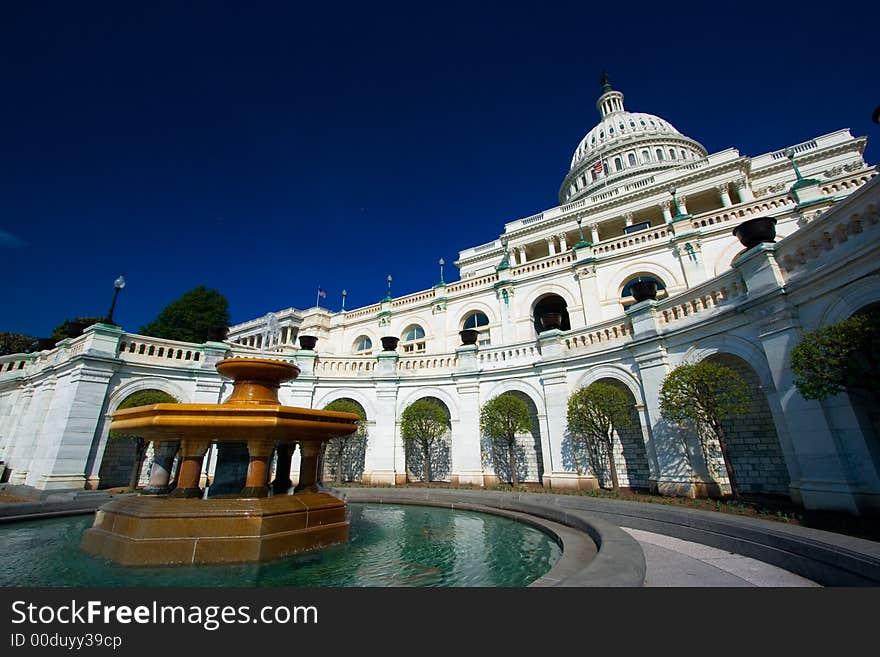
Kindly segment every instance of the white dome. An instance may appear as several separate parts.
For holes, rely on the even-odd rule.
[[[618,111],[604,117],[602,121],[587,133],[574,152],[571,163],[571,169],[575,169],[582,161],[592,159],[592,155],[602,148],[609,147],[622,140],[643,137],[665,136],[670,135],[683,136],[678,130],[667,121],[655,115],[638,112]]]
[[[626,111],[623,104],[624,94],[611,88],[607,76],[603,75],[603,92],[596,104],[602,119],[580,142],[572,157],[570,169],[563,182],[559,194],[559,202],[564,203],[583,197],[600,187],[605,191],[647,177],[658,171],[680,166],[707,156],[707,151],[702,145],[681,133],[666,120],[653,114]]]

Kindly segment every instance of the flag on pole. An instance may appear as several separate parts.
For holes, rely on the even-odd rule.
[[[319,287],[318,290],[318,297],[322,298],[326,298],[326,291]]]
[[[600,159],[593,167],[592,169],[593,173],[597,175],[603,172],[604,168],[603,165],[603,161]]]

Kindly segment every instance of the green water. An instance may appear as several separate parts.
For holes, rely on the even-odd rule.
[[[78,549],[82,532],[93,524],[92,515],[0,525],[0,586],[172,586],[347,587],[351,586],[402,587],[524,586],[548,571],[562,553],[558,545],[546,534],[522,523],[488,514],[419,506],[364,504],[349,504],[351,543],[264,563],[215,566],[124,567],[91,556]]]

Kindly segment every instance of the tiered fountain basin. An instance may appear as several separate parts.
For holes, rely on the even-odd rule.
[[[255,358],[236,358],[220,361],[216,367],[221,374],[234,379],[233,393],[224,404],[158,404],[116,411],[110,430],[154,441],[155,458],[147,494],[116,499],[98,509],[93,527],[85,531],[80,547],[90,553],[124,565],[186,564],[261,561],[347,541],[349,531],[344,502],[318,488],[317,468],[322,442],[356,431],[359,418],[355,414],[282,406],[277,398],[280,383],[297,377],[300,369],[288,362]],[[249,461],[245,485],[238,495],[204,499],[199,483],[204,456],[212,442],[247,443]],[[180,462],[176,489],[166,493],[171,464],[160,457],[179,442]],[[301,450],[301,470],[297,488],[288,495],[291,452],[297,443]],[[268,481],[270,459],[277,448],[279,458],[272,488]]]

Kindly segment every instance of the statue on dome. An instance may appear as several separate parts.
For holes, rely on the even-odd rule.
[[[603,70],[600,77],[600,82],[602,85],[602,89],[603,93],[608,92],[613,90],[611,85],[609,76],[607,72]]]

